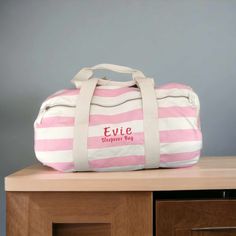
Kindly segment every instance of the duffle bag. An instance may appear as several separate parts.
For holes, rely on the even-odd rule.
[[[109,64],[100,64],[95,66],[84,68],[78,72],[72,81],[76,85],[74,89],[61,90],[47,98],[43,103],[34,124],[35,140],[34,146],[37,159],[45,165],[64,172],[85,171],[123,171],[159,168],[174,168],[191,166],[198,162],[202,145],[202,135],[200,127],[199,114],[200,106],[197,94],[189,87],[185,85],[172,83],[156,87],[153,79],[145,76],[141,71],[127,67]],[[114,72],[132,74],[133,81],[123,82],[112,81],[106,78],[95,78],[92,73],[96,70],[109,70]]]

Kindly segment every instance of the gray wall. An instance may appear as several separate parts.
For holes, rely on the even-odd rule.
[[[158,84],[173,82],[185,83],[193,87],[200,97],[202,126],[204,137],[203,155],[236,155],[236,128],[235,124],[236,118],[235,100],[236,82],[236,1],[232,0],[182,0],[176,1],[172,0],[128,0],[89,0],[85,1],[81,0],[0,0],[0,121],[1,155],[0,164],[1,186],[1,209],[2,235],[4,235],[5,221],[4,213],[5,207],[3,177],[17,170],[35,162],[33,150],[33,132],[32,125],[40,105],[45,97],[60,89],[70,86],[70,80],[80,67],[106,62],[134,67],[144,71],[149,76],[153,76]]]

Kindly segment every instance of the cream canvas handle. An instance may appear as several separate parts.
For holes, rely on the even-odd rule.
[[[75,76],[72,81],[75,85],[77,88],[81,86],[81,82],[84,81],[85,81],[91,78],[96,70],[107,70],[119,73],[127,74],[131,74],[133,79],[133,81],[123,82],[123,86],[131,86],[135,84],[136,84],[135,81],[136,78],[146,78],[144,74],[141,71],[134,69],[128,67],[111,64],[98,64],[98,65],[91,67],[87,67],[80,70]],[[118,82],[110,81],[104,82],[104,80],[102,81],[98,81],[98,84],[102,84],[102,85],[106,84],[113,85],[111,84],[117,85],[120,83]]]
[[[145,169],[158,168],[160,164],[160,146],[159,129],[158,108],[157,103],[156,94],[152,80],[149,79],[137,78],[137,82],[138,86],[140,89],[142,98],[143,114],[143,124],[144,134],[145,162]]]
[[[88,161],[87,148],[87,144],[89,121],[90,106],[94,91],[99,80],[94,78],[90,79],[93,74],[93,70],[100,69],[106,69],[121,73],[127,73],[132,74],[135,83],[140,89],[141,94],[142,98],[143,112],[144,134],[145,148],[145,167],[146,169],[159,167],[160,157],[160,145],[158,123],[158,110],[155,90],[153,80],[149,78],[146,78],[142,72],[127,67],[108,64],[102,64],[89,68],[82,69],[75,77],[77,81],[83,82],[80,85],[80,93],[77,100],[76,107],[73,152],[75,171],[89,171],[90,169]]]
[[[90,112],[90,106],[94,91],[98,82],[98,79],[94,78],[83,82],[83,84],[80,90],[76,103],[75,115],[74,130],[73,149],[73,153],[74,167],[76,171],[89,171],[90,169],[88,161],[87,139],[88,139],[89,116]]]

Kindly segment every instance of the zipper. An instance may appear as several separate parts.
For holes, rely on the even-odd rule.
[[[40,109],[39,115],[38,115],[37,119],[37,123],[39,123],[40,124],[45,113],[51,108],[58,107],[62,107],[75,108],[76,106],[77,105],[60,104],[56,104],[52,105],[46,105],[44,108]],[[189,100],[190,102],[191,103],[195,105],[193,100],[192,96],[164,96],[166,97],[158,98],[156,99],[159,100],[160,100],[171,97],[172,98],[185,98]],[[113,107],[121,105],[127,102],[128,101],[125,101],[115,105],[106,105],[106,106],[99,104],[95,103],[91,103],[91,105],[94,105],[102,107]],[[139,98],[136,98],[132,99],[127,100],[130,101],[141,99]]]
[[[133,98],[115,105],[103,105],[95,103],[91,103],[91,105],[93,105],[103,107],[115,107],[123,104],[127,102],[128,101],[132,101],[140,99],[141,98]],[[77,106],[75,105],[60,104],[57,104],[53,105],[49,105],[44,108],[45,110],[49,110],[47,109],[55,107],[60,106],[66,107],[70,107],[72,108]],[[157,100],[160,100],[171,97],[174,98],[184,98],[188,99],[191,103],[193,103],[192,99],[189,98],[191,97],[185,96],[165,96],[167,97],[157,98]]]

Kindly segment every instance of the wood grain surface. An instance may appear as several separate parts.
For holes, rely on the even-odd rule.
[[[199,163],[192,167],[175,169],[162,169],[146,170],[122,172],[92,172],[70,173],[61,173],[50,168],[42,166],[40,164],[28,167],[6,177],[5,180],[5,190],[8,191],[145,191],[180,190],[222,189],[236,189],[236,157],[225,157],[205,157],[201,158]]]

